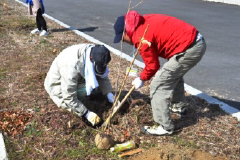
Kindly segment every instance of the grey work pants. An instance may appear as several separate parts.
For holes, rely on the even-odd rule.
[[[171,120],[169,107],[170,103],[170,96],[172,102],[176,102],[185,101],[184,88],[184,83],[183,76],[200,61],[206,50],[206,44],[203,38],[194,44],[188,49],[184,52],[178,54],[171,57],[155,75],[151,83],[150,88],[150,95],[154,121],[162,125],[165,130],[173,130],[174,126]]]

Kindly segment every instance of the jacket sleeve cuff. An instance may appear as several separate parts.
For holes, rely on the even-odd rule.
[[[149,80],[145,78],[142,76],[142,74],[138,77],[140,77],[140,80],[145,81]]]
[[[75,108],[74,109],[74,113],[75,113],[79,116],[85,116],[83,115],[87,114],[88,110],[84,105],[80,105],[82,106],[79,106]]]
[[[82,117],[86,117],[89,112],[88,109],[82,116]]]

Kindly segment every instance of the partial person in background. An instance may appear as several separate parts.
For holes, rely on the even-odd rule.
[[[28,10],[30,15],[32,15],[36,16],[36,20],[37,28],[31,31],[31,34],[40,34],[40,36],[45,36],[49,34],[49,32],[47,30],[47,25],[45,20],[43,16],[43,15],[45,11],[44,5],[43,4],[43,0],[26,0],[26,2],[28,5]]]
[[[110,81],[108,77],[109,71],[108,66],[107,66],[111,59],[110,52],[104,45],[84,44],[78,44],[69,47],[65,49],[56,57],[51,66],[47,74],[44,84],[46,90],[50,97],[54,102],[57,106],[68,110],[73,112],[79,116],[83,116],[94,126],[100,122],[100,117],[95,113],[91,111],[80,101],[81,97],[88,96],[100,90],[102,94],[107,96],[109,102],[113,103],[115,98],[112,92],[112,87]]]
[[[178,113],[181,117],[186,116],[187,111],[186,109],[187,105],[184,93],[184,83],[183,76],[201,60],[206,50],[206,44],[203,37],[195,27],[177,18],[161,14],[149,14],[141,15],[135,11],[131,11],[123,16],[118,17],[114,25],[115,33],[114,43],[120,42],[123,36],[123,41],[133,45],[137,49],[142,39],[143,44],[140,49],[140,53],[145,65],[145,67],[139,76],[132,83],[135,87],[137,89],[143,86],[145,81],[149,80],[153,77],[150,87],[151,106],[153,111],[153,115],[154,121],[159,125],[149,126],[144,126],[143,131],[148,134],[159,135],[172,134],[174,129],[174,125],[171,120],[170,114],[170,110],[175,113]],[[159,56],[168,60],[160,70],[160,65]],[[149,23],[149,27],[143,41],[142,37],[148,25]]]

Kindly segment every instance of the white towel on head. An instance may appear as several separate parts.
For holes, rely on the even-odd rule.
[[[93,46],[92,46],[88,48],[86,52],[85,61],[85,74],[86,90],[87,96],[91,94],[92,90],[98,87],[99,85],[95,75],[94,68],[94,66],[90,59],[90,55],[91,49]]]

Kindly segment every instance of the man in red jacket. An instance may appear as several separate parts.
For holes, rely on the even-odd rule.
[[[183,21],[173,17],[161,14],[151,14],[141,15],[135,11],[132,10],[125,15],[118,17],[114,25],[115,34],[114,43],[118,43],[122,39],[123,41],[133,45],[136,49],[142,40],[142,45],[139,51],[144,62],[145,66],[140,75],[132,83],[135,87],[137,89],[143,86],[145,81],[149,80],[154,76],[151,82],[150,89],[150,95],[154,121],[158,123],[158,126],[144,126],[143,131],[149,134],[158,135],[173,134],[174,126],[170,117],[170,110],[182,116],[186,115],[186,105],[184,91],[184,83],[183,76],[200,61],[206,50],[206,44],[202,36],[195,27]],[[159,56],[168,60],[160,69]],[[149,27],[143,41],[142,36],[149,23]]]

